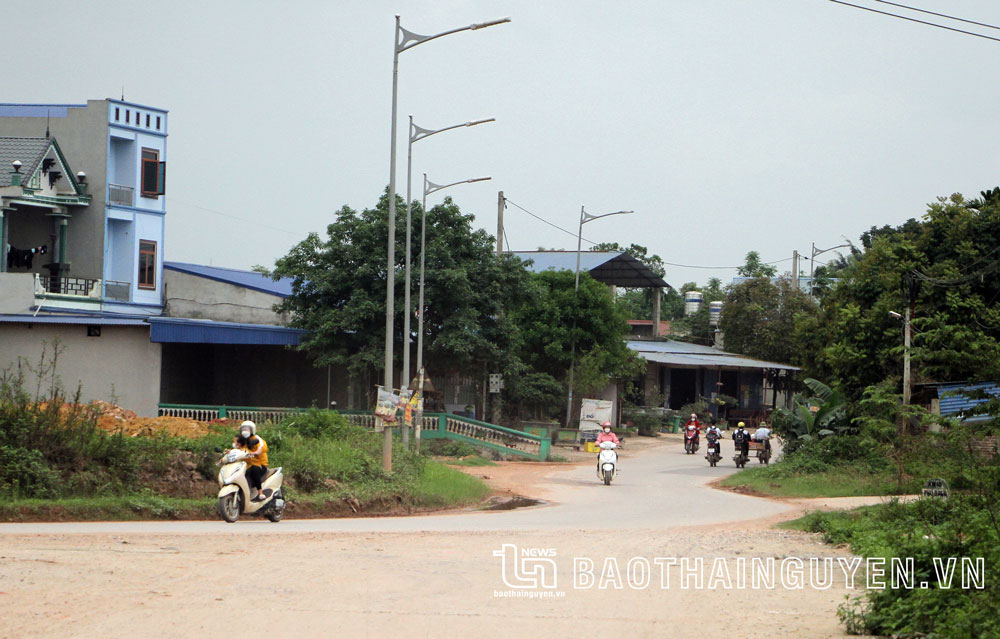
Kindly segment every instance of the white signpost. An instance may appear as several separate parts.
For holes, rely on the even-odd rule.
[[[602,424],[606,421],[611,421],[613,405],[612,400],[588,399],[584,398],[582,401],[579,425],[579,430],[599,430]]]

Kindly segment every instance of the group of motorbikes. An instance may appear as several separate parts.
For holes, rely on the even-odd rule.
[[[768,465],[771,457],[770,434],[763,440],[752,439],[748,432],[746,441],[747,445],[745,449],[739,442],[735,443],[735,453],[733,460],[737,468],[743,468],[749,460],[751,451],[755,452],[756,457],[761,464]],[[695,454],[700,446],[700,425],[690,422],[684,427],[684,446],[686,454]],[[711,466],[715,467],[722,458],[721,449],[721,440],[718,435],[710,431],[706,436],[708,446],[705,457]]]

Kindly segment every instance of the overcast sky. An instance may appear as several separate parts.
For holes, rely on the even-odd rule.
[[[636,214],[595,221],[583,227],[585,239],[644,245],[670,263],[735,267],[751,249],[788,271],[793,249],[830,248],[871,228],[921,216],[930,201],[957,191],[970,196],[1000,183],[997,63],[1000,43],[891,18],[822,0],[496,1],[487,2],[265,1],[56,1],[45,3],[45,18],[32,9],[5,13],[3,41],[7,55],[2,102],[74,102],[125,95],[125,99],[169,109],[166,259],[244,268],[273,262],[310,231],[322,232],[340,206],[371,207],[389,181],[391,80],[394,13],[408,30],[427,35],[507,15],[512,23],[429,41],[400,55],[397,191],[406,196],[406,117],[431,130],[489,116],[497,122],[441,134],[414,145],[414,198],[420,198],[422,172],[439,184],[490,174],[492,182],[464,185],[430,196],[432,206],[447,194],[495,235],[498,190],[524,209],[572,232],[562,232],[509,205],[504,219],[511,249],[573,248],[581,205],[594,214],[632,208]],[[908,5],[1000,25],[1000,5],[994,0],[903,0]],[[668,266],[667,281],[674,285],[734,275],[734,271]],[[851,0],[864,6],[945,22],[868,0]],[[1000,31],[947,22],[1000,38]]]

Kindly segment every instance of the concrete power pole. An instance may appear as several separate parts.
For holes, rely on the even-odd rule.
[[[497,242],[497,256],[500,257],[503,252],[503,235],[504,231],[503,222],[503,217],[505,206],[505,200],[503,191],[498,191],[498,211]]]
[[[792,267],[792,279],[793,287],[798,291],[799,285],[799,254],[797,250],[793,250]]]

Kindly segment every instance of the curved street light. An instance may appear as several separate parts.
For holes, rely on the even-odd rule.
[[[462,123],[434,130],[423,128],[413,123],[413,115],[409,115],[409,124],[407,174],[406,248],[405,267],[405,306],[403,336],[403,345],[404,349],[402,374],[400,382],[401,386],[407,386],[412,378],[410,371],[410,323],[411,303],[410,299],[411,291],[411,236],[412,226],[411,222],[412,154],[412,148],[414,143],[439,133],[458,128],[474,126],[495,121],[495,117]],[[406,432],[404,429],[404,440]]]
[[[395,186],[398,80],[398,60],[399,54],[423,43],[447,35],[468,30],[476,30],[508,22],[508,17],[449,30],[433,35],[420,35],[400,27],[400,15],[396,14],[395,19],[392,87],[390,164],[387,257],[386,327],[385,338],[384,386],[390,393],[393,386],[393,347],[394,277],[395,261],[394,252],[395,236],[396,190]],[[383,469],[391,471],[391,428],[385,428],[383,455]]]
[[[591,215],[585,211],[585,207],[581,206],[581,212],[578,230],[578,241],[574,293],[578,293],[579,283],[582,234],[582,226],[586,223],[598,219],[615,215],[631,214],[635,211],[619,211],[598,215]],[[568,379],[568,396],[567,405],[566,428],[570,428],[573,398],[573,389],[575,354],[576,324],[576,318],[574,317],[573,328],[571,342],[571,360]]]

